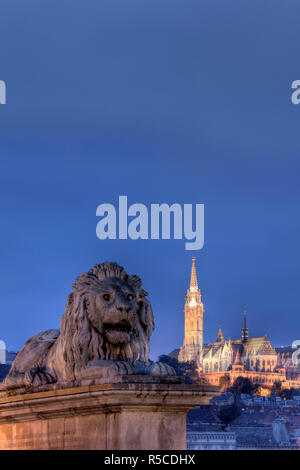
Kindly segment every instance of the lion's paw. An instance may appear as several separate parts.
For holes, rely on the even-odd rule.
[[[135,371],[133,367],[130,363],[123,361],[98,360],[97,360],[96,361],[92,361],[88,364],[87,368],[80,372],[80,378],[104,378],[118,376],[135,374]]]
[[[31,369],[25,373],[24,378],[24,385],[28,385],[27,386],[31,385],[36,386],[50,384],[55,382],[57,380],[44,368],[40,368],[36,367]]]
[[[127,362],[123,361],[115,361],[117,362],[113,362],[114,365],[113,370],[117,373],[113,375],[131,375],[135,374],[135,370],[131,364]]]

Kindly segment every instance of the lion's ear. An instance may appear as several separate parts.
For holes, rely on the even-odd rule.
[[[140,314],[141,321],[142,323],[146,328],[146,335],[149,339],[155,327],[154,320],[154,318],[152,308],[150,302],[145,298],[144,297],[142,304]]]

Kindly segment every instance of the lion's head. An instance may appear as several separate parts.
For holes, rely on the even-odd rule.
[[[137,361],[147,361],[149,352],[149,339],[154,328],[154,320],[150,302],[146,298],[147,293],[141,287],[141,279],[135,275],[130,276],[116,263],[105,262],[97,265],[92,269],[78,277],[72,287],[74,292],[69,295],[65,311],[61,321],[61,338],[63,349],[63,356],[71,375],[75,366],[80,368],[86,366],[87,362],[98,359],[117,360],[132,362]]]

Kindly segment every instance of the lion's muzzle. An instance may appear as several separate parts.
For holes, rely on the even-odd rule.
[[[133,329],[130,323],[126,320],[122,320],[120,321],[112,322],[103,324],[103,331],[108,340],[111,344],[118,345],[125,344],[130,342],[130,334]]]

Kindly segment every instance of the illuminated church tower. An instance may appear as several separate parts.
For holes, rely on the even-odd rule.
[[[178,360],[181,362],[196,360],[196,358],[203,346],[203,314],[204,310],[202,301],[201,300],[201,293],[198,287],[195,263],[195,256],[192,259],[192,265],[190,287],[187,291],[187,294],[185,298],[185,334],[184,343],[179,352]]]

